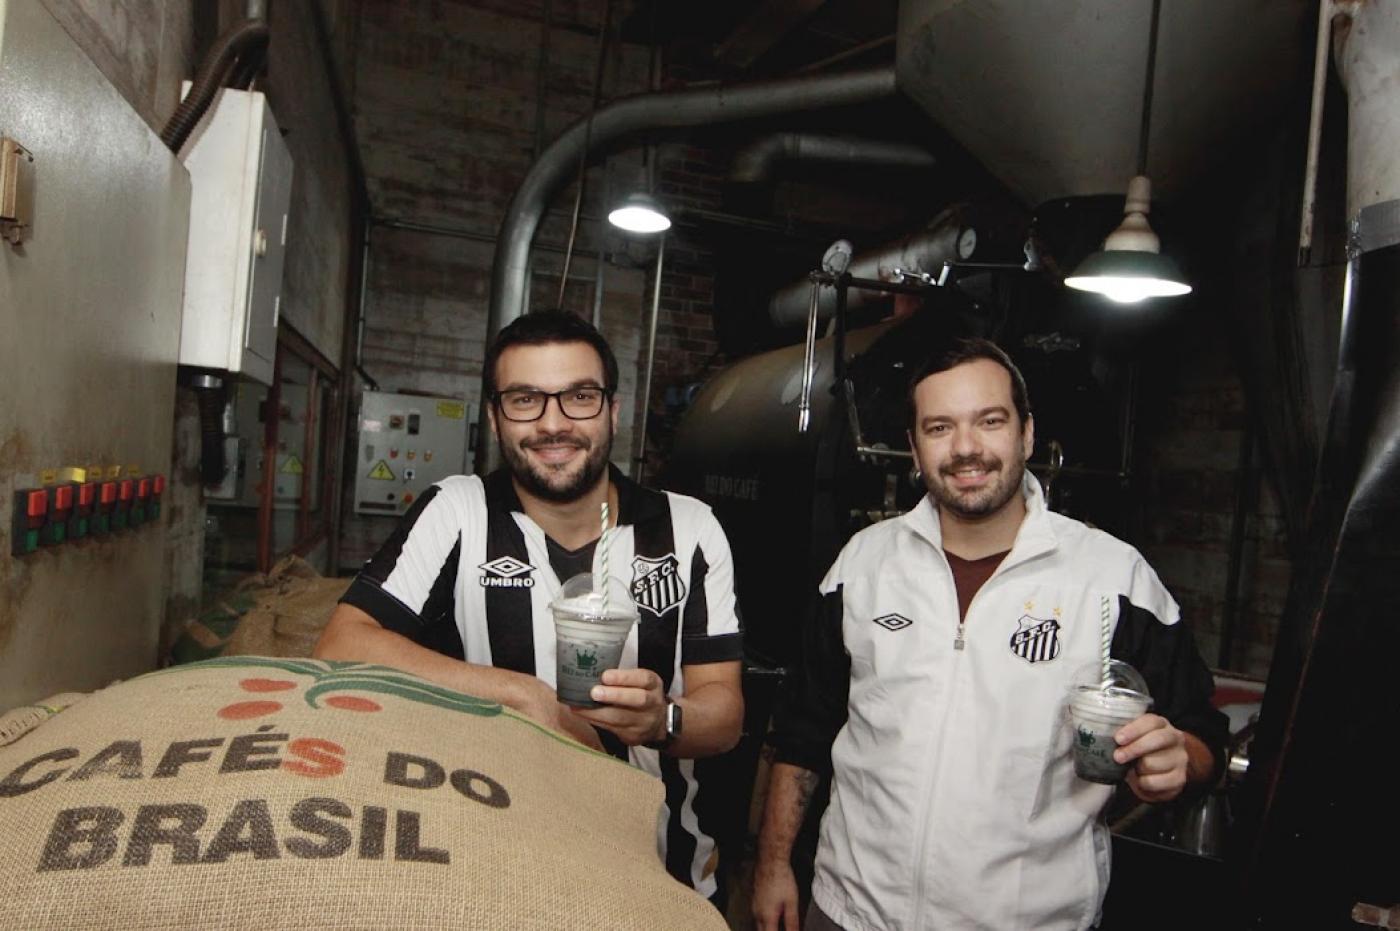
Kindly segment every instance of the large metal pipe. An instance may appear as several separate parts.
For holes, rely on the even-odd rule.
[[[675,129],[754,119],[782,114],[861,104],[891,96],[895,91],[894,71],[889,68],[830,75],[814,75],[733,86],[720,85],[674,91],[651,93],[622,98],[575,122],[541,154],[517,190],[502,221],[493,271],[486,337],[489,343],[502,328],[523,313],[531,244],[549,200],[569,178],[582,152],[602,149],[629,134],[644,130]],[[497,463],[495,444],[483,443],[477,448],[476,471],[485,472]]]
[[[848,271],[852,277],[888,281],[896,268],[924,272],[937,276],[944,262],[966,261],[976,249],[976,232],[965,224],[964,211],[960,208],[951,208],[935,218],[927,229],[853,258]],[[769,304],[769,318],[778,326],[796,325],[805,321],[812,292],[809,280],[805,277],[776,292]],[[829,319],[836,306],[836,293],[833,287],[822,287],[817,310],[819,320]],[[884,299],[885,295],[873,291],[853,290],[848,296],[847,309],[855,310],[874,300]]]
[[[934,157],[922,147],[905,143],[840,136],[798,133],[775,133],[761,138],[741,149],[732,160],[729,181],[742,184],[754,184],[769,180],[778,161],[801,161],[859,165],[901,169],[932,168],[936,163]]]

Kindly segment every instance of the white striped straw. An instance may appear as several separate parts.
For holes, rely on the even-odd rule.
[[[600,560],[601,593],[602,599],[602,614],[606,617],[608,610],[609,580],[610,576],[609,567],[609,548],[607,535],[609,524],[610,510],[608,502],[604,500],[601,505],[601,531],[598,545],[601,549]]]
[[[1101,688],[1106,690],[1111,685],[1110,666],[1111,632],[1110,627],[1110,615],[1111,611],[1109,598],[1105,596],[1101,598]]]

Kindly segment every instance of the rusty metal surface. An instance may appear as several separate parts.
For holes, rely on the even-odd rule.
[[[154,667],[164,603],[165,518],[124,534],[72,542],[17,559],[9,554],[10,494],[46,469],[95,463],[137,465],[146,473],[169,473],[189,188],[188,176],[151,130],[39,3],[0,0],[0,127],[34,154],[35,188],[33,233],[20,248],[0,247],[0,368],[3,387],[0,422],[0,533],[7,544],[0,553],[0,708],[25,703],[59,691],[92,689]]]

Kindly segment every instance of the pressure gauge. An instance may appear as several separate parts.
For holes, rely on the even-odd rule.
[[[959,260],[965,261],[971,257],[977,245],[977,234],[974,228],[969,227],[964,229],[959,233],[956,245],[956,253]]]

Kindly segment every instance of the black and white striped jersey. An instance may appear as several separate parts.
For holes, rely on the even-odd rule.
[[[562,585],[550,559],[551,540],[524,512],[507,472],[500,470],[485,478],[456,475],[427,489],[341,599],[367,612],[386,628],[442,653],[471,662],[534,675],[553,686],[556,668],[554,627],[548,606]],[[722,529],[708,507],[694,498],[644,488],[612,469],[612,479],[618,491],[617,531],[609,534],[609,574],[626,582],[641,617],[629,636],[620,666],[650,668],[662,678],[668,696],[684,694],[684,666],[740,660],[743,640],[735,603],[731,553]],[[707,897],[715,892],[716,853],[711,808],[696,761],[671,757],[643,747],[626,748],[609,733],[601,732],[608,750],[664,781],[667,814],[658,838],[671,874]],[[595,573],[603,554],[593,553]]]

